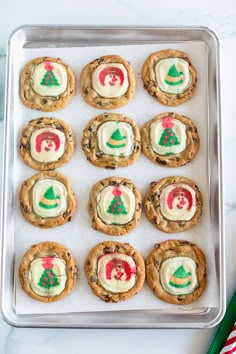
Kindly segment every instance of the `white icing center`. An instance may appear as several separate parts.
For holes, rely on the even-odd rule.
[[[191,258],[187,257],[173,257],[165,260],[161,266],[160,273],[160,282],[164,290],[168,293],[174,295],[180,295],[191,294],[198,285],[197,275],[196,268],[196,263]]]
[[[32,76],[33,84],[33,90],[41,96],[57,96],[61,94],[66,90],[67,86],[67,73],[66,69],[63,65],[53,62],[43,62],[43,63],[36,65],[33,72]],[[46,63],[50,63],[49,68]],[[51,70],[46,70],[51,68]],[[46,69],[45,67],[46,64]]]
[[[40,216],[45,218],[56,217],[63,214],[67,208],[67,194],[68,196],[67,190],[64,184],[54,179],[40,179],[35,185],[33,189],[32,196],[32,201],[34,213]]]
[[[127,70],[123,64],[113,63],[107,64],[102,64],[97,67],[94,71],[92,75],[92,85],[95,91],[101,96],[105,98],[114,98],[119,97],[123,95],[127,92],[129,85]]]
[[[107,155],[116,156],[128,156],[132,153],[134,140],[134,136],[132,127],[130,124],[122,122],[117,122],[109,121],[104,123],[98,128],[97,132],[98,146],[100,151]]]
[[[126,292],[131,289],[134,285],[136,280],[136,265],[134,261],[130,256],[120,253],[113,253],[111,254],[107,254],[99,258],[98,263],[98,268],[97,270],[98,278],[101,284],[105,289],[114,293],[121,293]]]
[[[186,136],[186,126],[180,121],[176,119],[167,118],[159,119],[151,124],[150,129],[150,135],[151,145],[154,151],[160,155],[177,154],[185,150],[187,137]],[[164,121],[169,119],[169,123],[168,121]]]
[[[65,134],[57,129],[53,128],[43,128],[37,130],[33,132],[31,136],[30,143],[31,148],[30,152],[33,159],[40,162],[50,162],[58,160],[63,154],[65,149]]]
[[[97,208],[98,216],[107,224],[115,224],[122,225],[127,223],[132,220],[135,210],[135,197],[132,191],[128,188],[120,184],[119,189],[122,195],[113,195],[115,186],[109,186],[104,188],[97,196]]]
[[[163,59],[159,61],[156,65],[155,70],[156,74],[156,78],[158,85],[162,91],[167,93],[174,94],[183,93],[190,85],[192,78],[189,70],[189,66],[188,62],[182,59],[178,58],[169,58],[167,59]]]
[[[187,184],[183,183],[178,183],[174,184],[170,184],[162,190],[160,198],[160,202],[161,212],[165,218],[174,221],[178,220],[187,221],[191,220],[194,215],[196,211],[196,193],[194,189]]]
[[[46,296],[55,296],[61,293],[65,288],[65,284],[67,279],[66,272],[66,262],[62,259],[57,257],[53,257],[52,263],[53,267],[47,271],[43,265],[43,258],[37,258],[32,261],[29,268],[28,278],[32,291],[40,296],[48,297]],[[53,286],[55,280],[57,285]],[[57,282],[54,278],[57,277]],[[54,275],[50,272],[53,271]],[[39,285],[41,281],[41,286]]]

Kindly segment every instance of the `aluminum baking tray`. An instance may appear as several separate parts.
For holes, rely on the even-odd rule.
[[[1,215],[2,254],[1,265],[1,309],[4,319],[13,326],[26,327],[109,328],[200,328],[213,327],[221,320],[225,311],[225,271],[224,248],[223,197],[221,135],[219,42],[215,33],[207,28],[199,27],[144,27],[98,27],[58,26],[24,26],[14,31],[10,38],[8,47],[7,64],[3,166],[2,204]],[[120,48],[126,48],[130,51],[147,46],[160,49],[160,47],[193,48],[199,44],[204,47],[205,72],[203,72],[206,96],[202,102],[206,113],[204,124],[204,132],[200,130],[200,136],[204,133],[205,147],[203,153],[206,158],[204,170],[198,172],[206,176],[205,181],[208,196],[206,208],[209,213],[209,219],[208,226],[212,235],[210,264],[214,264],[217,281],[213,285],[213,291],[216,296],[215,301],[207,306],[164,307],[154,306],[144,309],[141,303],[134,308],[127,307],[119,309],[83,311],[72,310],[64,312],[50,311],[43,311],[39,313],[21,313],[17,312],[18,275],[19,239],[21,231],[26,233],[30,243],[34,244],[46,239],[39,236],[33,226],[21,227],[17,220],[19,209],[17,205],[19,186],[14,187],[18,172],[27,177],[37,172],[29,169],[20,171],[16,168],[19,157],[16,150],[20,133],[17,129],[16,119],[22,119],[18,113],[18,108],[16,99],[19,95],[18,85],[19,79],[19,72],[16,68],[20,57],[26,52],[41,50],[43,54],[52,50],[64,50],[68,57],[71,50],[82,49],[86,55],[86,48],[97,48],[99,54],[104,49],[111,47],[118,52]],[[32,117],[32,110],[28,110],[28,118],[24,117],[23,127],[30,119],[47,115],[36,111]],[[161,112],[171,111],[169,107],[159,105],[157,109]],[[163,175],[177,174],[172,170],[164,171],[161,167]],[[93,109],[90,114],[90,118],[101,113]],[[94,171],[95,181],[99,179],[99,173]],[[146,121],[154,116],[150,112],[145,119]],[[122,242],[129,242],[129,238],[125,239],[118,239]],[[118,173],[126,177],[124,169]],[[57,111],[55,112],[49,116],[58,117]],[[199,239],[203,238],[208,235],[198,235]],[[147,111],[149,106],[148,100],[145,104]],[[162,234],[162,240],[167,239],[166,235]],[[188,172],[184,166],[182,174]],[[99,243],[100,239],[96,239],[93,244]],[[25,252],[29,245],[23,245]],[[157,168],[157,180],[160,169]],[[75,247],[70,247],[73,254]],[[58,242],[65,243],[60,238]],[[191,99],[189,109],[191,113]],[[67,226],[67,233],[71,226]],[[149,173],[147,167],[145,174]],[[182,238],[187,238],[183,233]],[[191,169],[190,163],[187,169]],[[196,179],[198,174],[195,170]]]

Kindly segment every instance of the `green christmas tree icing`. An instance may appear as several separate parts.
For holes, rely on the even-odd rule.
[[[51,62],[47,61],[46,60],[44,67],[46,71],[46,72],[41,82],[40,81],[40,85],[49,86],[60,86],[59,82],[58,81],[53,72],[54,67],[53,66]]]
[[[127,214],[127,212],[122,199],[121,200],[121,195],[122,193],[119,188],[119,185],[118,185],[114,187],[112,192],[114,196],[107,211],[107,213],[113,214],[114,215]]]
[[[121,148],[125,146],[126,144],[123,142],[122,141],[126,139],[126,136],[122,136],[119,129],[116,129],[112,134],[109,139],[106,145],[111,148]]]
[[[183,266],[181,264],[181,266],[177,268],[173,275],[175,278],[184,279],[189,277],[190,275],[191,277],[191,272],[186,272]],[[186,283],[178,284],[175,283],[171,281],[168,283],[172,286],[176,288],[184,288],[190,285],[191,283],[190,279],[189,281],[188,279]]]
[[[38,283],[39,286],[46,289],[51,289],[49,288],[54,287],[60,284],[57,278],[55,272],[54,274],[53,270],[48,268],[44,270]]]
[[[159,145],[168,147],[171,146],[175,145],[179,145],[180,143],[173,129],[171,128],[166,128],[168,129],[164,129],[161,136],[159,141]]]
[[[171,77],[172,78],[176,78],[180,77],[180,80],[176,81],[175,80],[171,81],[170,81],[167,79],[163,80],[169,85],[173,85],[172,86],[178,85],[182,83],[183,83],[183,79],[181,77],[183,74],[183,72],[179,72],[176,67],[174,63],[170,68],[167,74],[167,76]]]
[[[53,188],[52,186],[48,188],[44,195],[41,199],[39,203],[39,206],[45,209],[52,209],[58,207],[59,203],[56,201],[61,198],[59,197],[61,196],[56,196],[53,190]],[[54,203],[50,202],[53,201],[54,201]]]

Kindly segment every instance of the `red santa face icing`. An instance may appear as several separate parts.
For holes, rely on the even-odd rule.
[[[126,69],[123,64],[113,63],[107,64],[102,64],[97,67],[94,71],[92,77],[92,85],[95,91],[102,97],[112,98],[119,97],[125,94],[128,88],[129,84],[128,79],[128,75]]]
[[[161,212],[167,219],[175,221],[178,220],[183,220],[187,221],[192,219],[196,211],[196,193],[194,189],[188,185],[184,183],[179,183],[177,184],[171,184],[166,187],[162,190],[160,200]]]
[[[136,274],[137,270],[133,258],[125,254],[119,253],[110,253],[112,254],[107,254],[99,258],[98,263],[98,276],[99,280],[104,288],[109,291],[116,293],[126,292],[134,286],[136,278]]]
[[[65,149],[65,137],[64,133],[54,128],[43,128],[38,130],[37,130],[32,134],[30,142],[31,148],[31,155],[36,161],[43,162],[50,162],[58,160],[63,154]]]

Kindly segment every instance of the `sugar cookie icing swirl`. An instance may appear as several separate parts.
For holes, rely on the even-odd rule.
[[[135,210],[135,197],[132,191],[128,188],[122,185],[117,185],[115,186],[110,186],[106,187],[98,194],[97,199],[97,211],[100,218],[107,224],[113,224],[122,225],[127,223],[132,220]]]
[[[186,257],[173,257],[165,260],[161,266],[160,273],[160,282],[164,290],[170,294],[175,295],[182,295],[191,294],[198,285],[197,275],[196,264],[192,258]]]
[[[174,184],[170,184],[161,191],[160,202],[161,212],[165,218],[173,221],[180,220],[187,221],[191,220],[195,213],[197,208],[196,203],[196,193],[194,189],[187,184],[183,183],[178,183]]]
[[[95,91],[101,96],[105,98],[114,98],[119,97],[123,95],[127,92],[129,86],[128,75],[126,68],[123,64],[115,63],[111,63],[107,64],[102,64],[97,67],[94,71],[92,75],[92,85]]]
[[[67,208],[67,194],[68,196],[67,190],[64,184],[54,179],[40,179],[35,185],[33,189],[32,196],[32,203],[34,212],[38,215],[45,218],[56,217],[63,214]]]
[[[104,123],[98,128],[97,132],[98,146],[100,151],[107,155],[116,156],[128,156],[132,153],[134,140],[134,136],[132,127],[129,123],[122,122],[109,121]]]
[[[98,266],[97,270],[98,278],[101,284],[105,289],[114,293],[121,293],[126,292],[131,289],[134,285],[136,280],[136,265],[132,257],[122,253],[110,253],[112,254],[107,254],[100,257],[98,261]]]
[[[32,133],[30,141],[31,150],[30,151],[31,155],[36,161],[43,162],[50,162],[58,160],[63,154],[65,149],[65,134],[59,130],[54,128],[48,128],[44,128],[36,130]]]
[[[33,260],[30,264],[28,276],[29,281],[31,288],[33,292],[40,296],[55,296],[60,294],[65,288],[65,284],[67,279],[66,272],[66,264],[64,260],[60,258],[56,257],[43,257],[41,258],[37,258]]]
[[[46,61],[39,64],[35,66],[32,75],[32,82],[33,82],[32,86],[34,91],[41,96],[51,96],[55,97],[61,94],[66,90],[67,86],[67,73],[66,68],[62,65],[55,62]]]
[[[191,82],[191,74],[190,74],[188,62],[180,58],[169,58],[167,59],[163,59],[158,61],[155,67],[155,71],[157,83],[161,91],[172,94],[182,93],[190,86]]]

